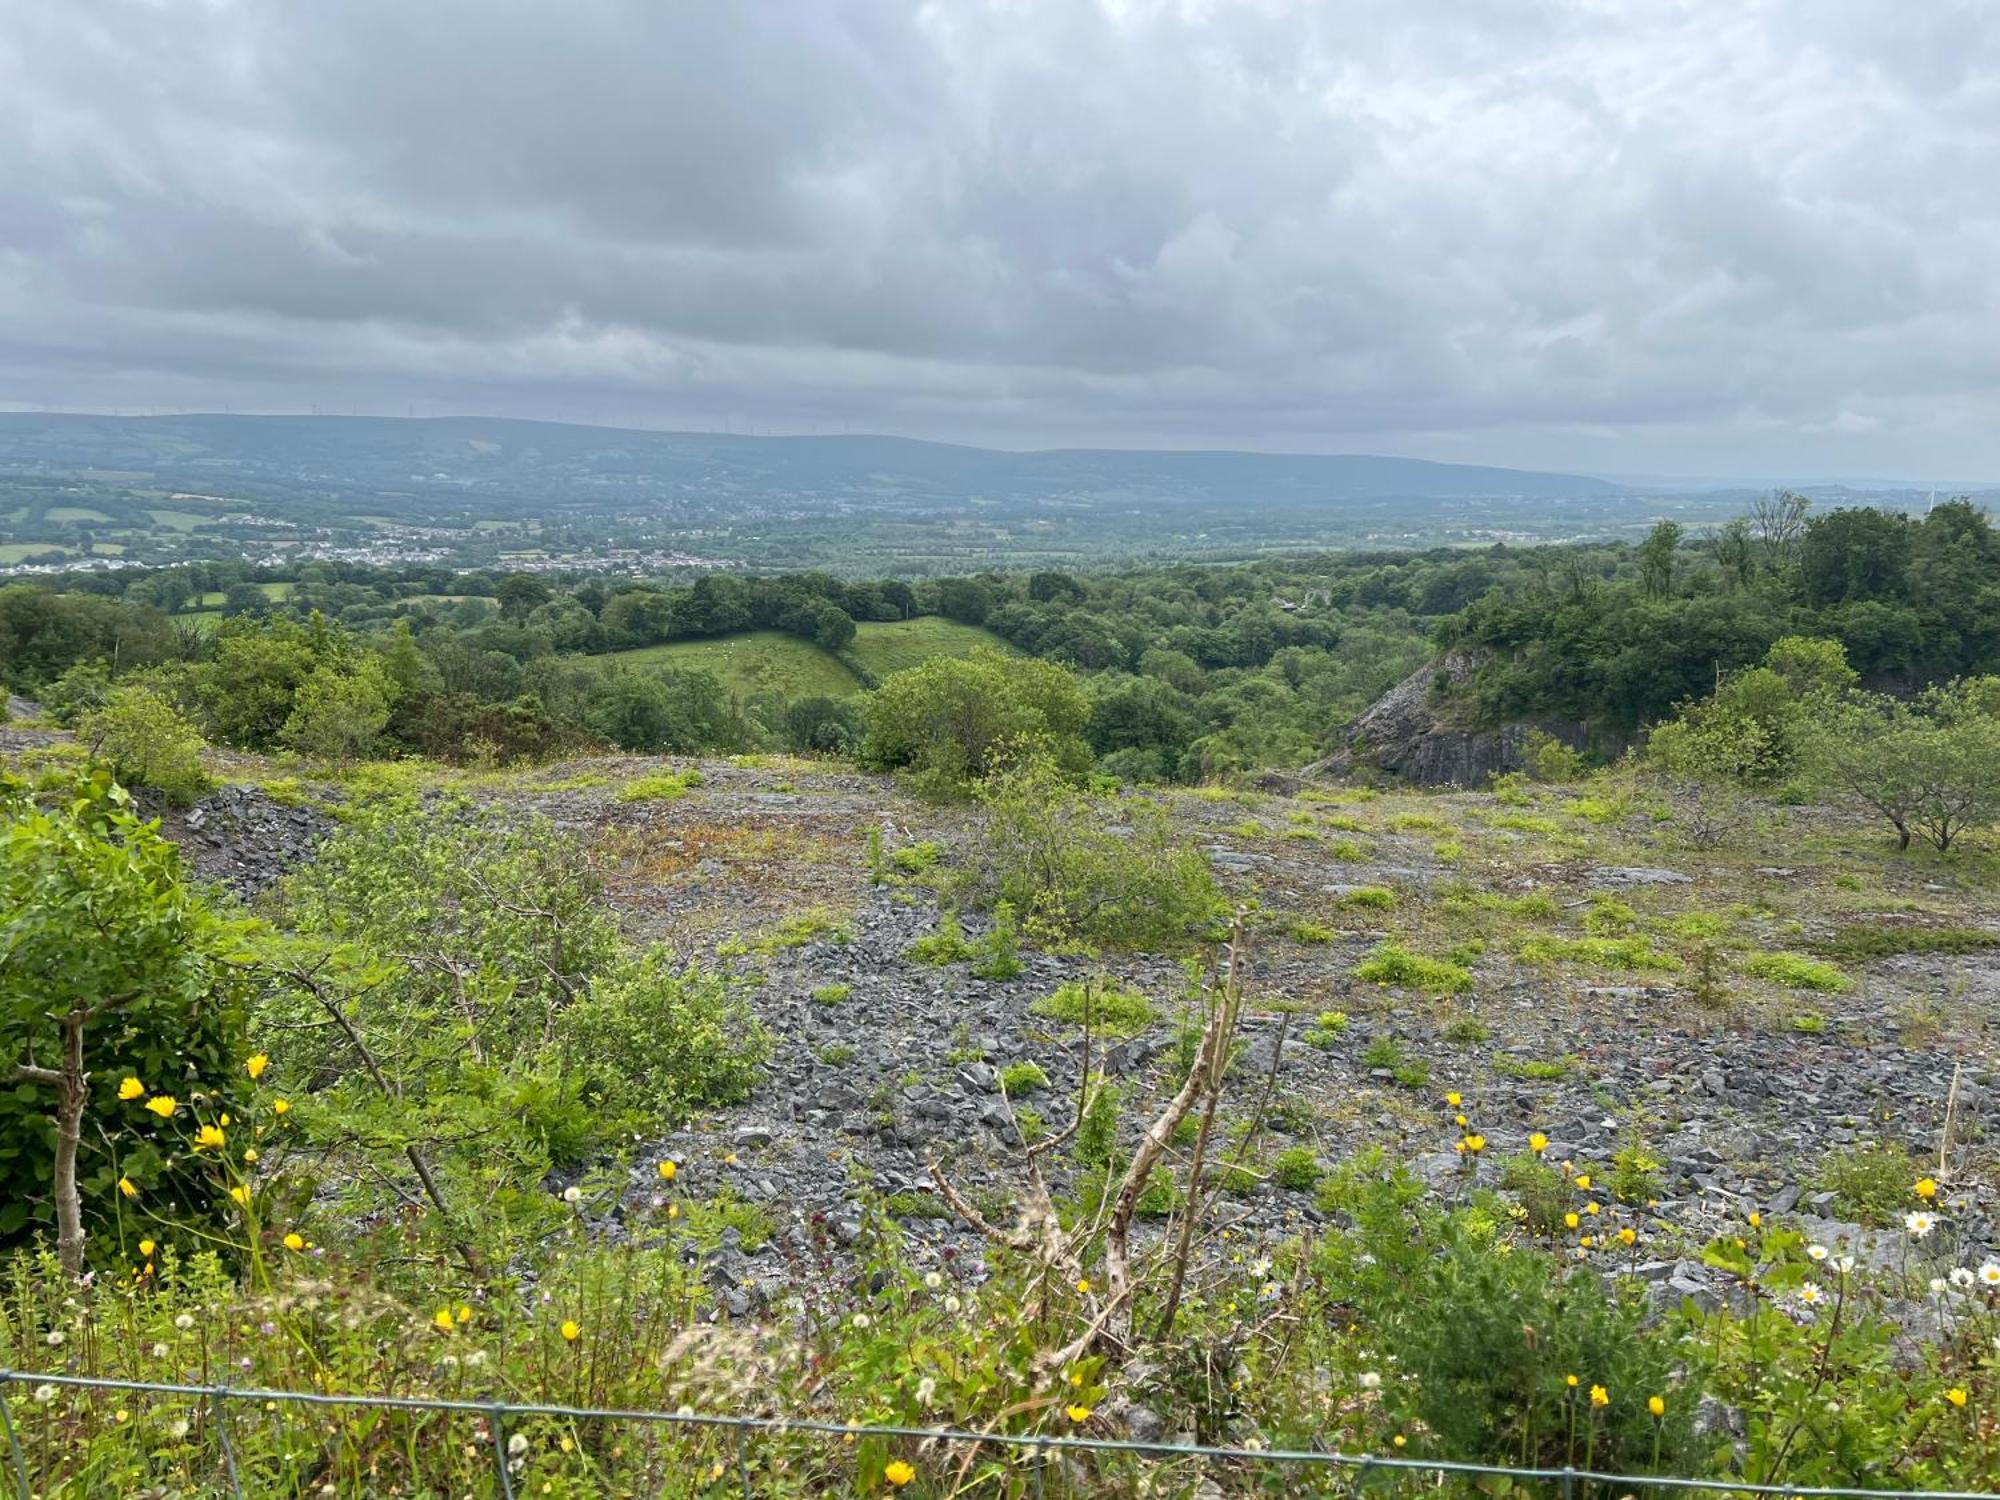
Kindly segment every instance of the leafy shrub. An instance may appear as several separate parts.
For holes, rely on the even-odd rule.
[[[1337,935],[1334,929],[1303,918],[1295,918],[1288,925],[1286,931],[1294,941],[1308,945],[1322,945],[1332,942]]]
[[[924,840],[900,847],[890,857],[890,862],[896,870],[907,876],[914,876],[922,873],[934,866],[943,852],[942,845],[934,841]]]
[[[1911,1188],[1925,1173],[1923,1165],[1904,1148],[1886,1143],[1865,1143],[1832,1149],[1821,1162],[1815,1184],[1817,1190],[1835,1193],[1834,1207],[1839,1216],[1873,1227],[1886,1227],[1897,1223],[1915,1203]]]
[[[992,981],[1003,981],[1017,977],[1026,968],[1018,954],[1018,924],[1012,904],[1003,900],[995,908],[992,927],[986,937],[979,942],[971,971],[976,977]]]
[[[146,688],[137,686],[109,687],[96,706],[81,714],[75,722],[77,736],[92,758],[106,764],[117,779],[128,786],[155,788],[171,805],[188,805],[214,786],[201,761],[202,738],[191,723],[167,701]]]
[[[133,813],[129,795],[102,773],[61,786],[41,804],[20,781],[0,775],[0,909],[5,912],[5,941],[0,946],[0,1055],[9,1059],[8,1088],[0,1097],[0,1246],[60,1228],[55,1183],[73,1184],[80,1215],[60,1248],[72,1274],[82,1271],[88,1236],[119,1233],[101,1257],[133,1265],[129,1241],[142,1233],[135,1213],[121,1213],[120,1179],[130,1183],[146,1222],[172,1214],[197,1239],[215,1228],[212,1205],[226,1208],[227,1169],[192,1150],[196,1129],[245,1110],[246,1015],[250,989],[241,931],[225,923],[183,879],[177,849]],[[180,1099],[163,1115],[149,1101]],[[40,1071],[15,1075],[17,1061]]]
[[[1791,953],[1768,952],[1749,955],[1743,962],[1744,971],[1753,976],[1788,988],[1827,992],[1840,992],[1851,988],[1851,982],[1841,970],[1832,964]]]
[[[1361,981],[1414,989],[1437,995],[1458,993],[1470,987],[1473,978],[1468,969],[1452,963],[1415,954],[1394,943],[1386,943],[1381,945],[1355,969],[1354,976]]]
[[[1635,1134],[1617,1148],[1613,1155],[1609,1177],[1611,1191],[1618,1201],[1625,1204],[1641,1204],[1657,1199],[1663,1193],[1662,1162],[1650,1153]]]
[[[1089,766],[1091,752],[1081,736],[1090,716],[1090,703],[1074,673],[1055,663],[982,649],[968,657],[937,656],[916,667],[889,675],[863,704],[865,735],[858,752],[863,763],[877,769],[912,771],[922,789],[937,795],[963,795],[974,783],[998,771],[1026,745],[1036,745],[1063,777],[1075,777]]]
[[[1694,1458],[1691,1402],[1670,1402],[1657,1422],[1647,1407],[1648,1395],[1676,1389],[1676,1372],[1685,1357],[1675,1327],[1654,1325],[1642,1288],[1608,1287],[1594,1268],[1563,1269],[1534,1255],[1496,1253],[1492,1224],[1474,1209],[1448,1214],[1410,1208],[1407,1187],[1394,1181],[1362,1184],[1355,1235],[1325,1244],[1314,1269],[1352,1299],[1379,1333],[1379,1346],[1400,1377],[1383,1395],[1395,1408],[1394,1420],[1425,1425],[1442,1452],[1496,1462],[1559,1466],[1573,1462],[1626,1470],[1653,1465],[1675,1472]],[[1582,1393],[1588,1386],[1603,1386],[1608,1404],[1594,1408]]]
[[[1444,1028],[1442,1034],[1447,1041],[1462,1044],[1478,1044],[1489,1040],[1493,1034],[1491,1026],[1478,1018],[1470,1016],[1462,1016],[1453,1019]]]
[[[1564,784],[1581,780],[1587,772],[1587,759],[1584,754],[1544,731],[1530,729],[1523,744],[1523,761],[1529,775],[1539,783]]]
[[[1272,1164],[1269,1177],[1277,1186],[1291,1191],[1310,1192],[1315,1188],[1322,1174],[1316,1153],[1309,1147],[1299,1146],[1282,1151]]]
[[[681,966],[668,950],[658,948],[599,977],[586,994],[562,1011],[556,1038],[570,1068],[582,1076],[582,1097],[643,1124],[685,1119],[696,1110],[739,1101],[747,1095],[770,1051],[770,1041],[729,980],[691,965]]]
[[[1031,1004],[1030,1014],[1079,1026],[1087,1025],[1094,1034],[1106,1036],[1130,1036],[1150,1025],[1155,1019],[1155,1008],[1136,990],[1109,980],[1068,981],[1051,994]]]
[[[912,962],[940,967],[966,960],[976,951],[965,935],[956,913],[948,909],[941,913],[936,930],[915,940],[904,954]]]
[[[852,994],[851,987],[844,983],[830,983],[813,988],[810,995],[814,1002],[824,1006],[833,1006],[845,1002]]]
[[[957,888],[971,899],[992,905],[1008,902],[1026,932],[1047,940],[1146,950],[1181,946],[1219,910],[1221,899],[1205,858],[1172,827],[1162,806],[1137,796],[1106,803],[1077,794],[1048,762],[1036,759],[992,780],[984,794],[985,824]]]
[[[1575,1191],[1568,1177],[1554,1165],[1531,1153],[1524,1152],[1506,1159],[1502,1164],[1500,1181],[1503,1189],[1513,1194],[1523,1211],[1528,1228],[1537,1234],[1554,1236],[1565,1228],[1565,1216],[1575,1204]]]
[[[1086,1084],[1085,1102],[1073,1143],[1073,1151],[1079,1161],[1089,1166],[1109,1166],[1116,1151],[1118,1131],[1122,1110],[1122,1091],[1100,1074],[1093,1074]]]

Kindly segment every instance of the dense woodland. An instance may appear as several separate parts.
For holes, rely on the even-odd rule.
[[[1963,501],[1939,504],[1921,518],[1863,508],[1810,514],[1802,498],[1781,494],[1711,537],[1689,539],[1665,522],[1641,544],[1326,554],[1225,566],[1178,565],[1110,573],[991,573],[925,582],[845,581],[815,572],[751,578],[718,572],[685,586],[608,582],[599,578],[309,564],[280,577],[229,564],[79,577],[0,589],[0,671],[9,685],[73,714],[118,680],[146,686],[212,740],[252,749],[421,754],[446,761],[544,759],[598,743],[634,751],[851,750],[861,733],[854,702],[830,694],[738,693],[705,670],[623,660],[637,649],[772,630],[842,658],[865,687],[878,676],[850,650],[858,622],[933,616],[983,629],[1011,648],[1083,673],[1092,704],[1086,737],[1107,773],[1144,781],[1183,781],[1312,761],[1363,706],[1442,647],[1476,647],[1481,666],[1450,711],[1473,724],[1556,714],[1623,734],[1659,721],[1789,635],[1837,639],[1866,684],[1899,692],[2000,667],[2000,542],[1985,515]]]

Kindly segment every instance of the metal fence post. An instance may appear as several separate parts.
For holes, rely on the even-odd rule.
[[[500,1492],[504,1500],[513,1500],[514,1493],[509,1465],[509,1456],[506,1450],[507,1441],[504,1422],[505,1408],[496,1404],[488,1410],[489,1433],[495,1456]]]
[[[239,1500],[243,1500],[239,1471],[234,1450],[227,1405],[229,1393],[226,1387],[215,1387],[210,1394],[211,1411],[232,1493]]]
[[[1561,1494],[1564,1500],[1572,1500],[1575,1475],[1574,1467],[1565,1464],[1561,1478]]]
[[[11,1374],[0,1374],[0,1428],[4,1428],[12,1467],[16,1479],[19,1500],[33,1500],[24,1457],[14,1426],[6,1397],[6,1388],[13,1378]]]
[[[746,1428],[740,1424],[735,1428],[736,1444],[736,1464],[740,1483],[744,1500],[753,1500],[747,1461],[747,1445]]]

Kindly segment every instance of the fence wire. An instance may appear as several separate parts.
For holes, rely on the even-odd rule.
[[[43,1385],[166,1396],[208,1402],[230,1496],[246,1500],[227,1411],[230,1402],[417,1412],[456,1412],[484,1419],[500,1497],[515,1500],[514,1476],[509,1464],[507,1424],[511,1418],[546,1418],[577,1422],[653,1424],[734,1432],[737,1480],[744,1500],[755,1500],[747,1447],[749,1436],[819,1435],[839,1439],[894,1438],[1022,1451],[1035,1461],[1030,1473],[1035,1497],[1043,1497],[1048,1458],[1065,1453],[1119,1453],[1166,1462],[1191,1459],[1242,1465],[1321,1468],[1350,1476],[1351,1494],[1358,1498],[1372,1475],[1496,1478],[1552,1486],[1567,1500],[1590,1486],[1607,1486],[1622,1497],[1651,1491],[1806,1500],[2000,1500],[2000,1491],[1873,1489],[1784,1485],[1665,1475],[1633,1475],[1575,1467],[1537,1468],[1331,1451],[1152,1443],[1124,1439],[1036,1435],[794,1419],[434,1397],[405,1397],[153,1382],[0,1369],[0,1429],[19,1500],[36,1500],[8,1396],[10,1387]]]

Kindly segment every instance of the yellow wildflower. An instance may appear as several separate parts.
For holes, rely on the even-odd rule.
[[[1580,1190],[1588,1190],[1591,1184],[1591,1177],[1587,1174],[1579,1174],[1575,1179],[1575,1186]]]
[[[1079,1404],[1072,1404],[1065,1408],[1066,1414],[1073,1423],[1080,1424],[1087,1422],[1092,1414],[1092,1408],[1087,1405]]]
[[[203,1125],[198,1130],[195,1143],[197,1148],[219,1148],[226,1144],[226,1137],[223,1130],[213,1125]]]
[[[1091,1282],[1087,1278],[1079,1279],[1076,1283],[1076,1290],[1081,1294],[1089,1294],[1092,1288]]]
[[[899,1488],[908,1484],[915,1478],[915,1469],[908,1463],[900,1459],[889,1462],[884,1469],[884,1478],[891,1486]]]
[[[450,1308],[439,1308],[434,1315],[433,1324],[439,1332],[448,1333],[453,1331],[455,1326]]]
[[[567,1342],[574,1342],[580,1337],[581,1331],[579,1324],[572,1320],[565,1320],[560,1327],[561,1337]]]
[[[248,1075],[253,1081],[260,1079],[268,1067],[270,1059],[267,1054],[260,1052],[246,1059],[245,1068]]]
[[[1618,1231],[1617,1237],[1621,1244],[1630,1247],[1636,1242],[1636,1231],[1629,1226],[1624,1226]]]
[[[1404,1434],[1398,1433],[1392,1439],[1392,1445],[1396,1448],[1400,1449],[1406,1446],[1407,1440]]]
[[[1580,1382],[1578,1376],[1572,1373],[1565,1376],[1565,1383],[1568,1388],[1574,1389],[1578,1387]]]
[[[305,1249],[306,1243],[303,1237],[298,1232],[294,1231],[285,1235],[282,1242],[286,1248],[295,1252],[300,1252]]]
[[[1934,1179],[1929,1177],[1924,1177],[1915,1183],[1913,1191],[1920,1199],[1928,1201],[1934,1199],[1938,1191],[1938,1185]]]
[[[129,1178],[121,1176],[117,1184],[119,1192],[127,1198],[136,1198],[138,1190]]]
[[[1528,1139],[1528,1144],[1531,1151],[1538,1155],[1546,1151],[1548,1144],[1548,1138],[1543,1132],[1532,1132]]]
[[[274,1113],[281,1115],[287,1112],[290,1107],[289,1103],[286,1099],[280,1098],[273,1101],[272,1108]]]
[[[1962,1408],[1967,1404],[1968,1398],[1967,1392],[1962,1388],[1954,1387],[1945,1392],[1945,1399],[1954,1406]]]
[[[178,1101],[172,1095],[156,1095],[146,1101],[145,1108],[164,1119],[172,1117],[178,1108]]]
[[[1573,1210],[1565,1214],[1564,1218],[1565,1226],[1573,1231],[1580,1227],[1580,1215]]]
[[[1486,1143],[1483,1135],[1475,1133],[1465,1137],[1465,1144],[1468,1151],[1475,1153],[1482,1151]]]
[[[1444,1098],[1447,1105],[1455,1109],[1459,1107],[1462,1101],[1460,1093],[1456,1091],[1450,1091],[1445,1094]]]
[[[1608,1406],[1609,1402],[1608,1392],[1604,1386],[1594,1384],[1590,1389],[1590,1400],[1593,1407],[1598,1408]]]
[[[250,1199],[250,1195],[246,1187],[239,1184],[231,1187],[229,1191],[229,1197],[240,1206],[248,1206]]]
[[[156,1247],[155,1242],[149,1237],[138,1242],[138,1248],[142,1257],[149,1258],[153,1255]]]
[[[1657,1394],[1649,1397],[1647,1403],[1650,1414],[1656,1419],[1660,1419],[1664,1417],[1666,1409],[1664,1399]]]
[[[472,1315],[472,1310],[468,1304],[460,1304],[457,1308],[455,1313],[456,1321],[461,1325],[470,1322]]]
[[[670,1159],[661,1161],[658,1165],[658,1175],[664,1181],[672,1181],[677,1174],[677,1164]]]
[[[1757,1228],[1761,1226],[1761,1214],[1753,1210],[1748,1216],[1747,1221],[1751,1228]]]
[[[137,1078],[133,1076],[128,1076],[121,1081],[118,1090],[118,1099],[128,1101],[141,1096],[146,1092],[143,1083]]]

